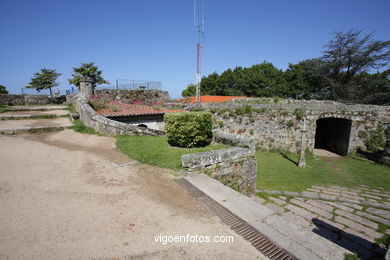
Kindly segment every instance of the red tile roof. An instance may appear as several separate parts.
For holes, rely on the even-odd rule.
[[[107,117],[126,116],[149,115],[153,115],[169,113],[174,112],[182,112],[182,110],[174,110],[163,108],[157,109],[159,108],[142,105],[136,105],[124,103],[112,102],[110,102],[105,104],[106,108],[100,109],[96,112],[100,115],[107,116]]]
[[[227,101],[234,99],[243,98],[247,98],[244,96],[200,96],[200,101],[203,102],[214,102],[219,103]],[[184,98],[176,99],[178,102],[183,103],[196,103],[196,97],[187,97],[189,98]]]

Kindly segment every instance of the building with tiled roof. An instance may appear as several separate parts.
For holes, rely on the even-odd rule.
[[[164,130],[163,118],[165,113],[182,112],[182,110],[174,110],[170,109],[162,108],[158,106],[151,106],[122,103],[113,101],[104,104],[104,108],[98,109],[97,112],[98,114],[117,121],[125,123],[158,130]]]

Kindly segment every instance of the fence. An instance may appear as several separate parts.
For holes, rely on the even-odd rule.
[[[118,79],[115,81],[115,85],[101,85],[96,87],[96,89],[152,89],[161,90],[162,85],[160,81],[137,80],[136,80]]]

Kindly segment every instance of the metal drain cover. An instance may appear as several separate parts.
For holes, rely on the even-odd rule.
[[[259,251],[264,255],[270,259],[285,260],[297,260],[297,258],[287,251],[265,236],[252,226],[215,201],[206,194],[197,188],[185,179],[181,178],[175,181],[182,187],[193,197],[199,200],[207,209],[215,214],[222,222],[228,226],[238,234],[248,241]]]

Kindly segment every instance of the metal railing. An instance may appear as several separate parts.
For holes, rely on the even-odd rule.
[[[150,89],[148,90],[153,89],[161,90],[162,86],[161,82],[159,81],[138,80],[117,79],[115,82],[115,85],[101,85],[96,87],[96,89]]]

